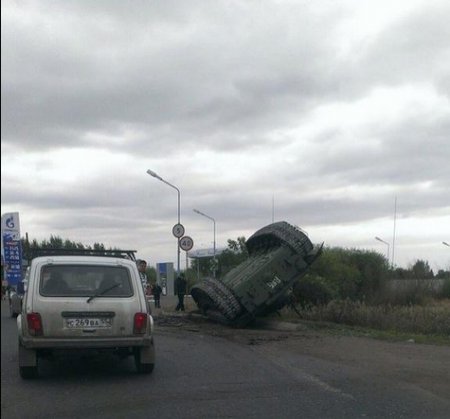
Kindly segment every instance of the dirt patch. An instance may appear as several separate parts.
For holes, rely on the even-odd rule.
[[[158,331],[165,333],[178,333],[182,331],[189,333],[198,333],[221,337],[243,345],[249,345],[268,356],[273,356],[279,360],[288,359],[293,354],[326,361],[332,365],[338,365],[353,371],[363,372],[374,378],[378,377],[414,386],[446,400],[450,400],[450,346],[444,346],[417,344],[412,341],[396,342],[384,341],[366,337],[332,335],[325,330],[314,330],[300,323],[293,325],[289,328],[287,324],[281,326],[274,330],[274,324],[262,321],[244,329],[234,328],[215,323],[195,313],[187,313],[183,315],[168,314],[158,316],[155,320]]]

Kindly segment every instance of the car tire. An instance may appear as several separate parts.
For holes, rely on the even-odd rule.
[[[154,368],[154,364],[146,364],[138,363],[140,364],[136,364],[136,366],[138,373],[144,374],[148,374],[152,373]]]
[[[28,366],[26,367],[19,367],[19,373],[21,378],[24,379],[33,379],[38,377],[38,367],[36,366]]]

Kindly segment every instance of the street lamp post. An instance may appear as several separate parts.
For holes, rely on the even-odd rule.
[[[178,225],[180,225],[180,190],[174,185],[162,178],[153,171],[149,169],[148,168],[147,173],[153,177],[161,181],[169,186],[173,188],[177,191],[178,201]],[[180,252],[179,239],[177,236],[177,274],[179,277],[180,273]]]
[[[216,278],[216,222],[214,218],[196,209],[193,209],[193,211],[213,221],[214,228],[214,232],[213,251],[213,259],[214,263],[213,272],[213,277]]]
[[[378,237],[375,237],[375,239],[387,245],[387,259],[389,265],[389,263],[390,247],[389,243],[385,241]]]

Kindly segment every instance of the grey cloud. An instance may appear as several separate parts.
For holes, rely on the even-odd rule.
[[[450,13],[450,6],[448,2],[438,1],[430,8],[421,8],[395,22],[375,39],[359,58],[357,62],[361,69],[365,69],[359,75],[371,83],[382,84],[398,84],[421,81],[431,82],[437,86],[442,83],[448,83],[450,71],[450,47],[447,41],[450,37],[450,28],[448,24],[448,17]],[[448,95],[449,89],[441,91]]]
[[[197,13],[188,12],[176,30],[182,31],[189,27],[190,40],[178,37],[172,40],[166,31],[175,29],[169,24],[158,31],[156,39],[149,40],[146,25],[138,20],[135,37],[117,46],[109,44],[114,40],[114,28],[122,34],[121,29],[125,27],[121,13],[100,19],[97,27],[95,15],[103,10],[101,5],[94,6],[86,21],[81,15],[83,4],[77,6],[73,4],[51,8],[55,16],[64,16],[65,7],[80,14],[69,17],[66,38],[52,39],[52,31],[37,27],[32,38],[5,29],[5,59],[13,55],[22,59],[9,59],[2,72],[5,79],[2,88],[4,140],[39,148],[64,144],[90,145],[85,133],[96,132],[106,135],[120,135],[128,126],[146,136],[153,132],[166,132],[180,143],[186,141],[183,134],[187,127],[205,147],[215,147],[210,138],[219,125],[229,125],[227,137],[241,138],[246,126],[251,126],[256,133],[263,131],[264,127],[284,122],[283,111],[299,112],[309,96],[320,89],[321,79],[316,74],[323,53],[330,54],[316,42],[313,52],[307,40],[313,42],[315,29],[306,24],[301,40],[296,34],[297,29],[291,27],[287,33],[280,24],[268,19],[267,13],[258,12],[266,21],[249,25],[250,18],[241,16],[238,20],[229,11],[226,20],[233,25],[230,31],[215,15],[216,22],[211,26],[217,37],[204,37],[203,26],[211,28],[204,11]],[[111,28],[112,38],[97,36],[104,26]],[[154,47],[162,36],[167,44],[164,49]],[[79,23],[80,30],[69,35],[70,28]],[[174,16],[177,25],[183,11]],[[148,139],[136,140],[144,146]],[[134,18],[135,12],[124,13]],[[307,23],[307,18],[299,15],[300,19]],[[141,40],[148,39],[148,46]],[[122,147],[128,146],[124,140]]]
[[[315,110],[330,104],[354,104],[362,101],[378,87],[432,85],[441,98],[450,92],[448,4],[436,1],[400,18],[376,36],[367,38],[343,57],[335,48],[340,26],[360,3],[280,2],[158,2],[88,1],[64,2],[42,1],[38,2],[2,2],[2,147],[17,154],[64,148],[96,148],[101,160],[101,148],[134,156],[139,164],[146,158],[182,189],[182,219],[190,228],[206,228],[191,209],[198,208],[217,217],[222,231],[253,231],[271,221],[271,198],[274,194],[277,217],[299,223],[300,227],[364,222],[386,216],[386,202],[391,202],[394,193],[399,194],[404,214],[436,213],[448,209],[450,116],[440,113],[440,118],[423,111],[412,116],[394,115],[392,123],[377,120],[359,126],[353,138],[346,128],[349,121],[342,121],[342,127],[314,127],[319,134],[295,137],[290,132],[309,128]],[[123,240],[119,226],[130,232],[139,226],[159,247],[161,235],[168,234],[176,218],[176,194],[149,178],[139,178],[118,167],[111,173],[93,179],[88,172],[78,183],[62,185],[58,179],[36,187],[32,179],[19,179],[18,174],[2,173],[2,202],[36,212],[36,229],[46,229],[96,237],[96,241]],[[246,155],[253,172],[234,180],[221,176],[233,168],[217,166],[217,178],[202,172],[196,151],[212,151],[211,156]],[[253,164],[264,149],[269,159],[265,166]],[[367,141],[378,143],[374,148]]]
[[[398,115],[399,119],[394,122],[382,122],[377,125],[369,124],[358,130],[364,132],[365,136],[360,139],[357,133],[351,138],[345,130],[335,129],[326,131],[317,136],[317,151],[321,151],[320,157],[313,158],[314,165],[310,166],[313,175],[339,186],[349,183],[362,186],[396,185],[400,186],[415,183],[430,181],[442,192],[449,187],[450,171],[448,160],[450,156],[450,114],[437,116],[424,113],[406,118],[402,115]],[[303,157],[300,153],[297,165],[301,168]],[[441,200],[446,201],[444,192]]]

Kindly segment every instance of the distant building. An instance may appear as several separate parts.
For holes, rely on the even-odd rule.
[[[206,249],[198,249],[191,251],[187,252],[187,256],[192,259],[207,258],[212,258],[214,255],[214,249],[212,248],[208,248]],[[228,248],[222,247],[224,248],[216,248],[216,256],[220,255],[223,251],[227,249]]]

